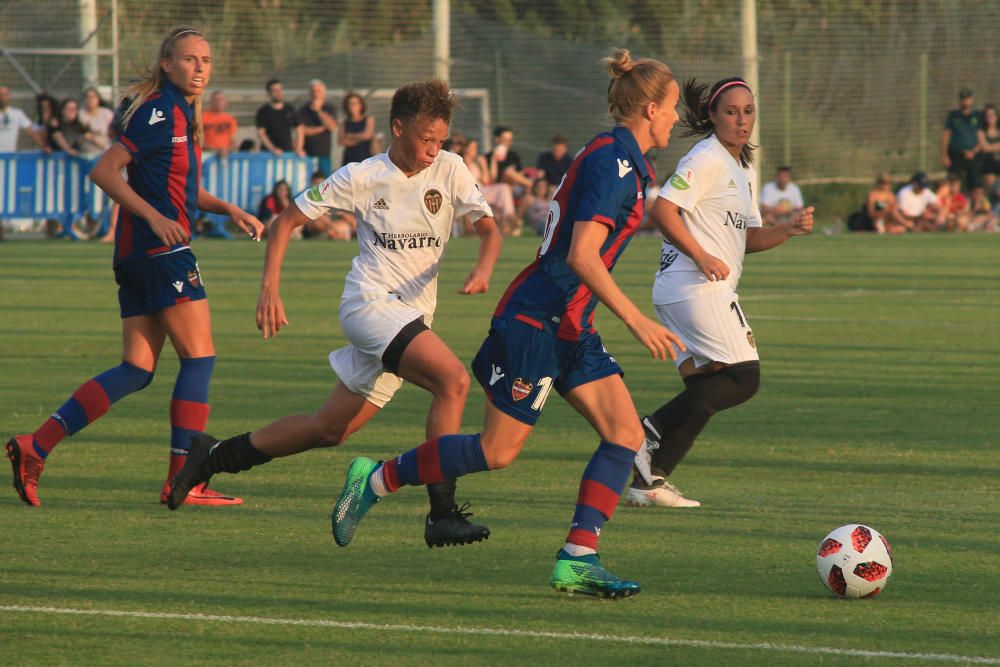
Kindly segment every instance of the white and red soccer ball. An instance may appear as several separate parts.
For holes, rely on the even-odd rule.
[[[821,542],[817,551],[816,563],[819,575],[824,584],[838,597],[854,599],[874,596],[884,589],[892,572],[892,553],[890,545],[882,535],[870,527],[859,524],[849,524],[835,529]]]

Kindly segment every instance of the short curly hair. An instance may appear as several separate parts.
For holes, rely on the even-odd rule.
[[[410,120],[419,115],[424,115],[434,119],[441,119],[446,123],[450,124],[453,111],[460,106],[456,96],[451,90],[447,82],[435,79],[424,82],[407,84],[396,90],[392,99],[389,119],[391,124],[397,118],[404,120]]]

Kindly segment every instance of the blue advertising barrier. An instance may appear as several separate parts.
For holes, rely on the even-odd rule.
[[[0,153],[0,220],[19,218],[58,220],[62,226],[62,235],[77,238],[72,230],[73,223],[87,216],[99,224],[98,235],[103,235],[109,227],[111,199],[87,177],[96,160],[59,153],[46,154],[39,151],[24,151],[12,153]],[[224,160],[213,154],[205,154],[202,164],[201,184],[206,191],[255,215],[261,201],[279,180],[289,181],[293,196],[307,188],[318,161],[314,158],[301,158],[293,154],[278,156],[268,153],[232,153]],[[216,236],[228,236],[224,229],[225,215],[207,214]]]

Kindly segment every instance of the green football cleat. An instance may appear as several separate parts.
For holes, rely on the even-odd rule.
[[[577,593],[604,598],[614,598],[629,597],[639,593],[641,589],[639,583],[618,578],[603,567],[597,554],[578,557],[574,557],[560,549],[549,584],[558,591],[571,594]]]
[[[343,489],[332,513],[332,529],[335,541],[340,546],[347,546],[352,540],[358,524],[370,508],[381,500],[370,488],[369,479],[370,475],[380,465],[376,461],[363,457],[357,457],[350,464]]]

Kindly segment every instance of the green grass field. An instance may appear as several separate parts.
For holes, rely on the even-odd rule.
[[[247,499],[243,507],[167,509],[157,503],[168,456],[168,403],[178,363],[168,348],[153,384],[54,450],[40,486],[43,508],[23,507],[6,481],[0,496],[0,665],[526,664],[919,664],[934,661],[1000,664],[1000,464],[997,451],[1000,416],[1000,235],[920,237],[815,236],[748,259],[740,294],[762,354],[763,388],[750,403],[716,417],[672,479],[704,507],[692,510],[639,510],[621,506],[603,534],[602,553],[610,569],[644,584],[639,597],[612,603],[555,594],[547,585],[553,557],[566,535],[581,471],[598,441],[585,422],[554,396],[519,461],[508,470],[461,479],[458,493],[494,531],[488,543],[429,551],[422,540],[424,491],[407,489],[372,510],[349,549],[337,548],[330,537],[329,512],[352,456],[388,457],[421,442],[428,395],[411,385],[346,446],[281,460],[239,476],[219,476],[214,486]],[[201,241],[195,244],[211,298],[218,358],[212,388],[211,431],[228,436],[319,405],[336,381],[325,360],[328,351],[343,344],[335,311],[354,244],[295,243],[286,260],[283,293],[291,324],[276,340],[262,341],[253,324],[263,244]],[[89,243],[9,242],[0,244],[0,420],[1,437],[32,430],[83,381],[118,362],[119,326],[109,247]],[[885,534],[895,550],[895,574],[877,599],[849,602],[832,599],[815,574],[814,549],[829,529],[850,522],[866,522]],[[470,360],[487,330],[489,313],[508,280],[533,256],[537,239],[509,240],[487,296],[463,297],[455,294],[475,255],[475,241],[459,238],[448,248],[435,327],[463,360]],[[681,387],[671,364],[652,362],[621,324],[602,309],[596,321],[610,351],[619,359],[640,412],[657,407]],[[642,237],[634,242],[614,274],[645,312],[659,243]],[[464,419],[468,432],[479,428],[483,398],[474,387]]]

